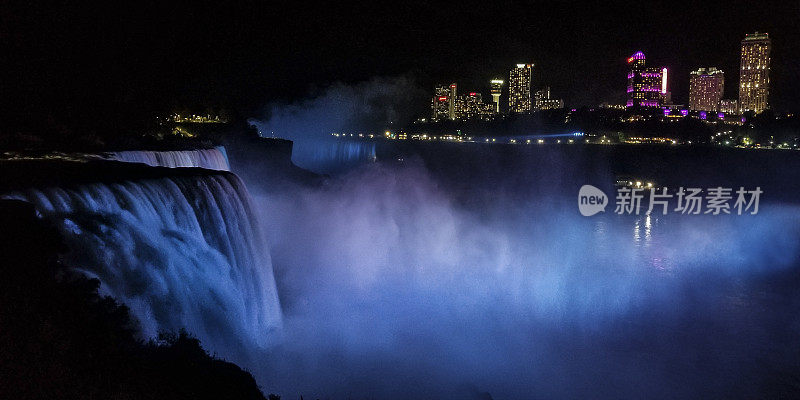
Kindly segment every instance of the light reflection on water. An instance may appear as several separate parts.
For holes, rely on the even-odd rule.
[[[654,270],[662,272],[670,272],[674,267],[672,260],[664,254],[663,245],[660,241],[666,240],[663,236],[668,227],[663,218],[649,214],[637,217],[634,222],[633,233],[633,241],[634,245],[637,249],[638,255],[637,259],[644,265],[650,267]]]
[[[652,216],[648,214],[649,215],[639,216],[634,220],[633,235],[633,240],[636,246],[642,246],[646,247],[649,246],[652,239],[652,230],[654,221]],[[642,235],[642,230],[644,231]]]

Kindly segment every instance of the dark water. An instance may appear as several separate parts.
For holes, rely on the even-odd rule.
[[[262,386],[281,394],[339,398],[744,398],[794,397],[800,390],[800,293],[800,215],[798,154],[783,152],[743,152],[734,150],[588,146],[535,148],[515,146],[409,145],[377,149],[378,161],[336,176],[322,187],[297,189],[256,199],[269,223],[271,250],[285,318],[284,341],[256,360],[254,370]],[[758,215],[615,215],[612,210],[587,218],[577,212],[577,191],[582,184],[592,184],[611,193],[614,178],[621,174],[641,176],[665,186],[759,186],[764,190]]]

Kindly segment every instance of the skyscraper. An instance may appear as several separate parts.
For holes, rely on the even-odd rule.
[[[713,67],[701,68],[690,73],[690,83],[689,104],[690,110],[705,111],[718,111],[724,91],[724,72]]]
[[[440,85],[435,88],[434,95],[432,101],[432,120],[435,122],[451,119],[451,109],[454,105],[455,97],[451,95],[451,92],[449,87],[445,85]]]
[[[481,93],[475,92],[471,92],[466,95],[459,96],[456,100],[456,119],[463,120],[469,120],[483,117],[486,111],[486,107],[483,102]]]
[[[553,99],[550,97],[551,93],[549,85],[541,90],[535,92],[534,97],[534,103],[533,107],[537,110],[546,110],[559,109],[564,107],[563,100],[559,99]]]
[[[667,84],[664,72],[667,68],[646,68],[646,58],[643,52],[640,51],[635,53],[627,60],[630,70],[628,74],[628,84],[627,88],[628,98],[626,106],[635,108],[642,107],[658,107],[662,100],[662,96],[667,94],[666,88]]]
[[[670,104],[672,103],[672,98],[671,93],[668,89],[668,70],[665,66],[662,69],[661,83],[660,102],[661,105]]]
[[[449,113],[449,117],[452,121],[456,119],[456,110],[457,88],[457,83],[453,83],[449,85],[450,91]]]
[[[491,81],[490,93],[494,104],[494,112],[499,115],[500,111],[500,97],[502,93],[502,87],[505,81],[496,79]]]
[[[753,111],[757,114],[768,108],[770,58],[771,42],[767,33],[747,34],[741,43],[740,83],[739,88],[739,107],[742,112]]]
[[[510,70],[509,79],[509,113],[523,113],[531,111],[531,92],[532,64],[517,64],[516,67]]]

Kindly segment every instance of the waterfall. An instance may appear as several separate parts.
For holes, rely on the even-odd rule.
[[[182,328],[197,336],[210,351],[228,355],[253,346],[265,347],[270,339],[270,333],[277,333],[281,327],[281,313],[267,244],[246,189],[238,177],[231,173],[223,172],[110,183],[83,184],[72,187],[35,188],[19,190],[1,197],[21,199],[33,203],[40,213],[60,228],[71,250],[67,256],[66,263],[101,281],[101,291],[128,305],[140,322],[144,333],[150,337],[160,330],[176,330]]]
[[[127,151],[111,152],[106,154],[105,158],[110,160],[135,163],[142,163],[151,166],[157,166],[174,168],[179,167],[196,167],[217,170],[230,171],[230,168],[226,152],[224,147],[220,146],[210,149],[189,150],[171,151]]]
[[[294,164],[306,169],[319,173],[329,173],[349,169],[362,164],[376,160],[376,145],[374,141],[345,140],[300,140],[294,142],[292,153],[292,160]]]

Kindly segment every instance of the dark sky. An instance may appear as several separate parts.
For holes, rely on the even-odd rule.
[[[595,105],[603,101],[622,102],[625,85],[625,58],[639,49],[647,54],[650,65],[667,65],[672,73],[671,89],[677,102],[688,102],[688,71],[701,66],[716,66],[726,71],[726,97],[735,97],[740,40],[748,31],[768,31],[773,40],[772,102],[778,111],[800,110],[800,30],[796,27],[800,11],[799,1],[764,2],[748,1],[707,2],[631,1],[622,2],[496,1],[441,3],[406,1],[362,2],[359,6],[343,2],[274,4],[269,2],[185,4],[177,5],[155,2],[42,5],[4,2],[2,9],[2,39],[5,52],[3,108],[16,113],[48,113],[84,116],[89,108],[101,116],[111,111],[152,112],[188,107],[226,107],[247,115],[270,101],[300,99],[312,89],[337,81],[356,82],[379,76],[410,74],[426,89],[437,82],[457,81],[463,89],[487,91],[486,83],[493,77],[506,77],[509,66],[519,62],[535,63],[534,86],[550,85],[555,96],[564,98],[569,106]]]

